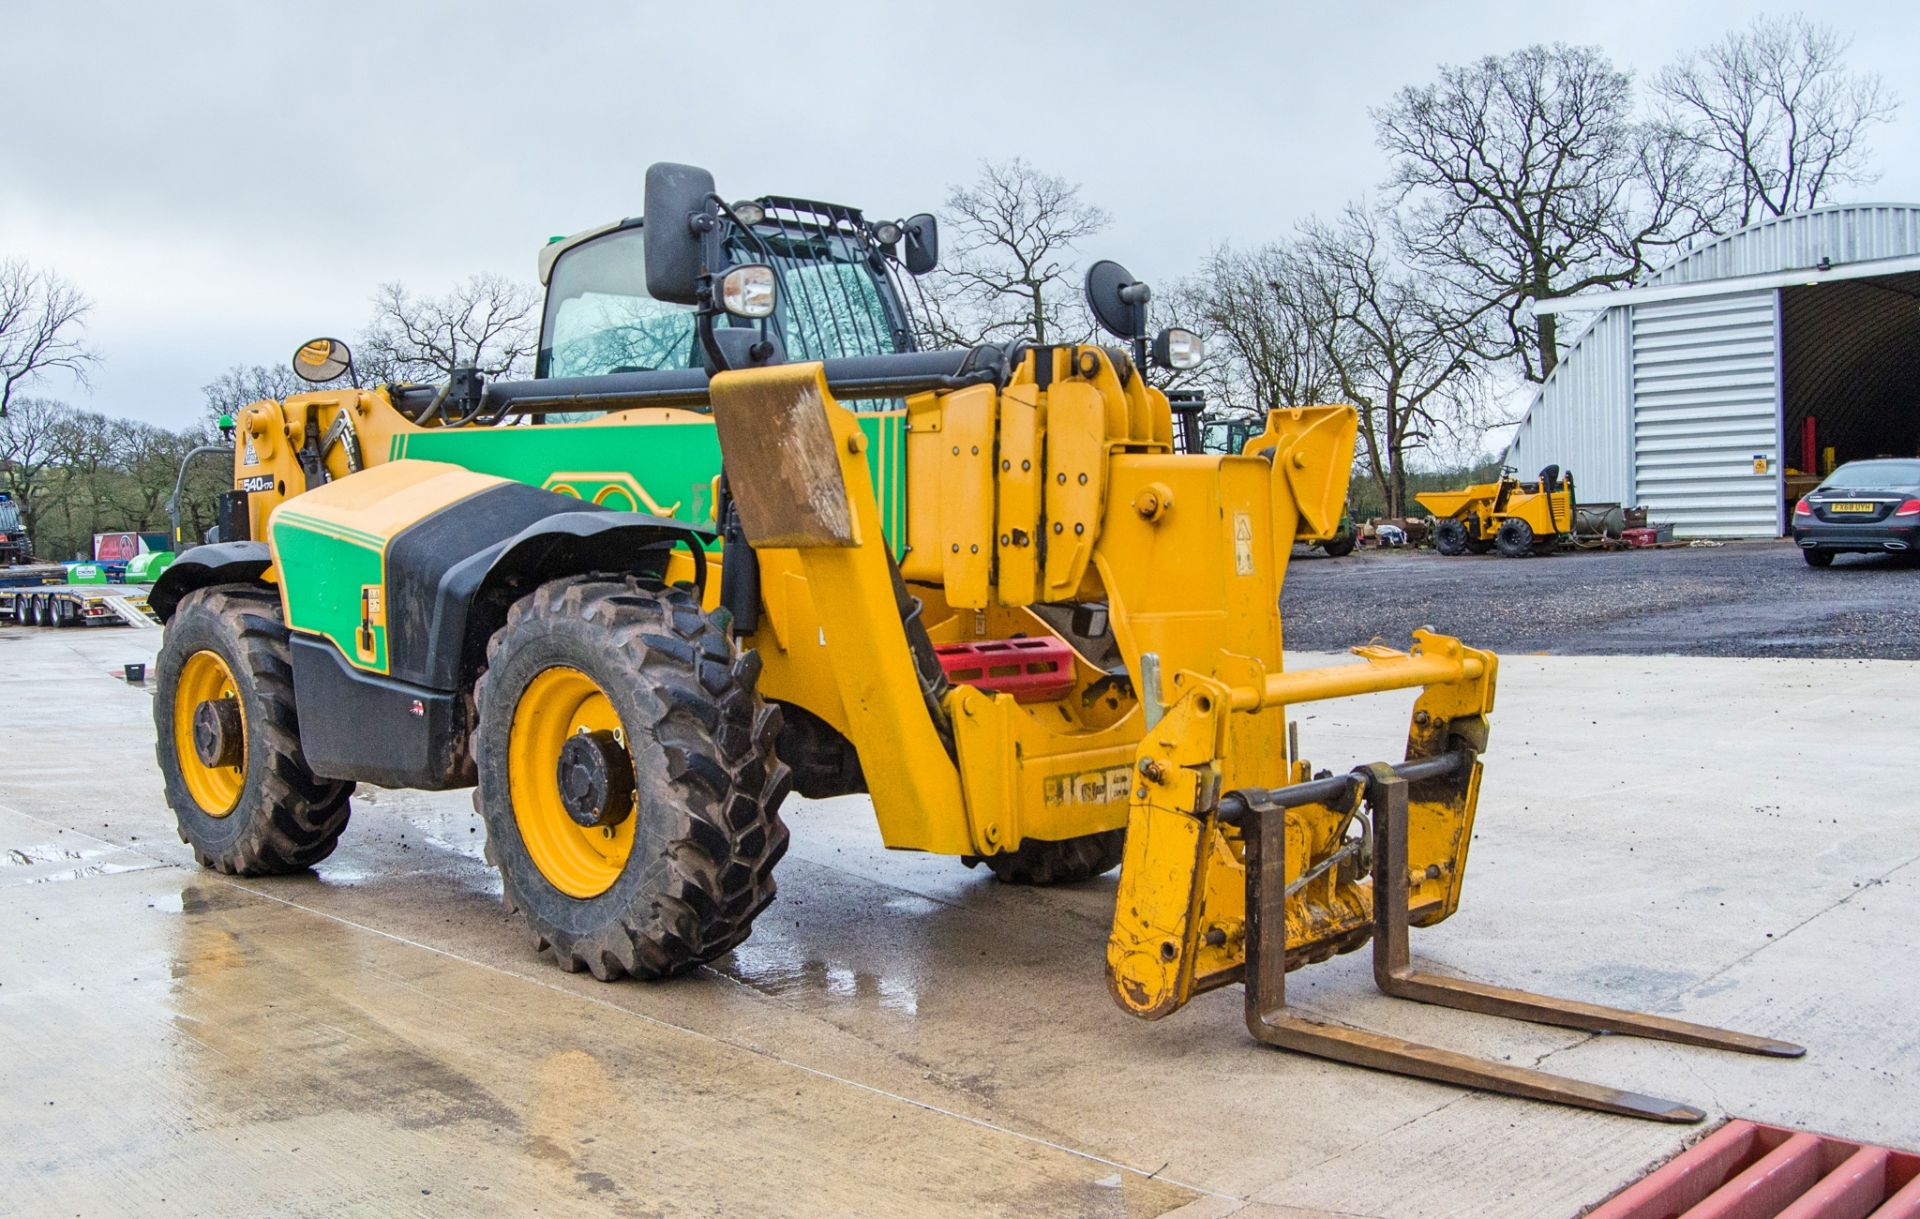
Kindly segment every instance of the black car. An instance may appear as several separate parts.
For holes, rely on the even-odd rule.
[[[1920,459],[1880,459],[1844,463],[1795,505],[1791,533],[1809,566],[1826,567],[1837,554],[1851,552],[1920,554]]]

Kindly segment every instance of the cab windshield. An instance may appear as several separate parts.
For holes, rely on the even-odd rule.
[[[562,254],[551,272],[536,376],[561,378],[700,366],[692,308],[659,302],[646,295],[642,233],[636,224],[598,237]],[[886,354],[913,348],[889,278],[872,263],[864,236],[772,220],[756,228],[759,244],[738,234],[729,245],[732,262],[772,261],[781,282],[773,323],[789,361]],[[715,324],[748,325],[722,317]]]

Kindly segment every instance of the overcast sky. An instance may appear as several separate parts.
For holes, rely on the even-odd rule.
[[[535,253],[546,238],[640,211],[643,168],[656,159],[705,164],[730,197],[776,192],[850,203],[882,216],[931,209],[984,158],[1021,157],[1079,183],[1115,220],[1086,253],[1118,258],[1150,282],[1182,275],[1215,243],[1255,244],[1376,187],[1385,174],[1366,113],[1401,85],[1429,79],[1434,67],[1545,40],[1597,44],[1641,76],[1768,8],[1712,0],[1541,4],[1452,0],[1445,4],[970,3],[941,5],[835,0],[806,3],[323,4],[6,1],[0,22],[0,252],[59,270],[97,302],[88,335],[105,358],[89,389],[53,381],[40,390],[92,408],[182,426],[202,411],[201,386],[233,363],[278,363],[313,334],[356,335],[383,280],[434,293],[479,270],[534,281]],[[1920,6],[1831,0],[1809,11],[1857,37],[1853,59],[1902,90],[1920,41]],[[1920,201],[1920,97],[1909,87],[1901,119],[1874,136],[1882,178],[1859,197]]]

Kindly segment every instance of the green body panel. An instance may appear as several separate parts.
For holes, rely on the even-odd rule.
[[[290,504],[274,512],[270,527],[282,587],[290,591],[287,597],[288,628],[328,638],[352,666],[377,673],[388,673],[387,632],[380,615],[372,626],[371,652],[359,650],[363,589],[370,585],[384,590],[384,556],[386,539],[303,514]]]
[[[712,483],[721,466],[718,437],[710,421],[648,424],[564,424],[521,427],[448,429],[395,436],[388,457],[434,460],[568,494],[615,509],[671,517],[704,529],[713,529]],[[868,461],[881,509],[883,531],[898,556],[905,537],[905,415],[904,411],[859,414],[858,420],[869,441]]]

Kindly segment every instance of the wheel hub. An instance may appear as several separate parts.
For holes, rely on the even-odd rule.
[[[244,729],[237,700],[229,698],[202,700],[196,707],[192,717],[192,741],[196,756],[202,765],[210,768],[238,766],[243,755]]]
[[[631,760],[618,733],[601,730],[577,733],[567,739],[560,750],[556,776],[564,809],[576,824],[589,828],[616,826],[632,814],[635,795],[635,779]]]

